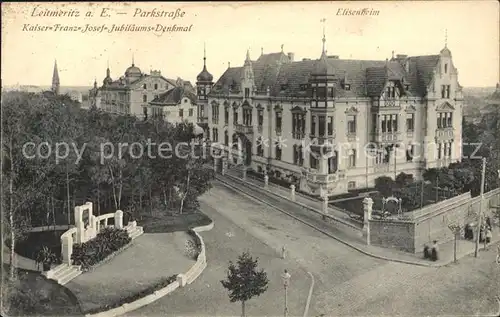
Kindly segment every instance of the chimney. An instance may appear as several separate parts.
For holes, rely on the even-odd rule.
[[[333,59],[339,59],[339,56],[337,55],[329,55],[328,58]]]
[[[292,52],[290,52],[287,54],[290,61],[293,62],[294,60],[294,53]]]
[[[397,54],[396,57],[396,59],[401,60],[401,59],[405,59],[409,56],[407,55],[401,54]]]

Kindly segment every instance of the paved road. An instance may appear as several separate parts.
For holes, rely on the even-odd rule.
[[[226,291],[222,287],[219,281],[224,278],[228,260],[233,260],[244,250],[249,250],[254,255],[259,257],[261,266],[268,272],[271,282],[268,293],[249,302],[247,306],[247,313],[254,316],[279,315],[283,312],[283,292],[279,275],[285,266],[292,272],[290,291],[290,316],[302,315],[310,283],[306,272],[310,271],[316,279],[308,316],[357,315],[462,315],[485,314],[497,310],[498,306],[493,298],[498,293],[500,277],[500,266],[493,264],[494,253],[482,253],[479,259],[465,258],[459,264],[441,268],[428,268],[383,261],[368,257],[292,219],[273,209],[217,184],[212,190],[201,198],[201,205],[204,211],[216,221],[213,231],[202,233],[207,245],[208,266],[204,273],[192,285],[178,290],[155,303],[129,314],[131,316],[161,315],[176,316],[229,316],[240,315],[240,306],[236,303],[229,303]],[[279,251],[285,244],[289,254],[286,260],[278,259]]]

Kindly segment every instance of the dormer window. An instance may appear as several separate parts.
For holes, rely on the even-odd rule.
[[[147,85],[145,84],[143,84],[143,89],[147,89]]]
[[[282,84],[281,87],[281,91],[284,91],[288,89],[288,85],[286,84]]]
[[[344,84],[344,89],[348,91],[350,90],[350,84]]]
[[[410,86],[409,84],[404,84],[404,87],[405,91],[408,91]]]
[[[308,84],[301,84],[300,86],[300,90],[303,91],[307,91],[308,87]]]

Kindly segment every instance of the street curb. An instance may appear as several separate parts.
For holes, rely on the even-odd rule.
[[[223,185],[239,192],[246,196],[256,200],[269,206],[283,213],[308,226],[320,232],[365,255],[382,260],[394,262],[425,267],[442,267],[448,265],[454,261],[449,262],[440,264],[430,263],[424,263],[415,261],[411,261],[394,258],[387,257],[378,255],[364,250],[358,247],[353,244],[331,234],[289,213],[274,205],[263,200],[256,196],[250,194],[230,185],[229,183],[225,181],[218,175],[216,175],[216,179]],[[464,257],[474,252],[475,251],[471,251],[463,256]]]

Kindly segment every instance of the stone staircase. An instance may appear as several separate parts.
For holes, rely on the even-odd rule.
[[[123,229],[127,230],[128,233],[130,238],[133,240],[144,233],[143,228],[143,227],[137,225],[136,221],[132,221],[134,222],[129,222],[129,224]]]
[[[44,272],[43,275],[50,279],[57,281],[60,285],[64,285],[74,278],[78,276],[83,273],[82,272],[79,266],[66,264],[61,264],[56,267],[48,272]]]

